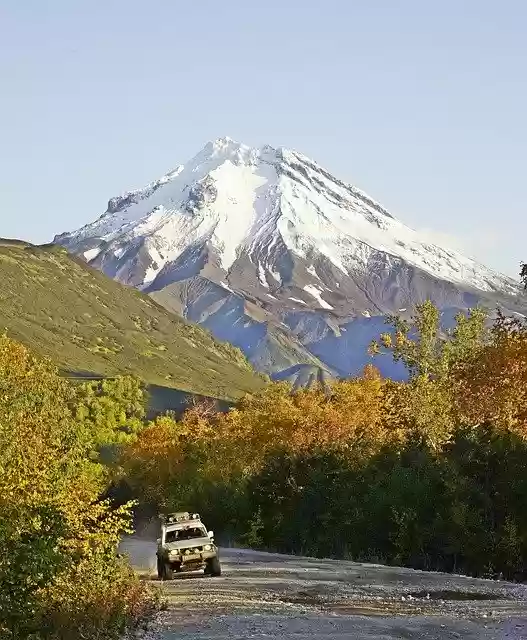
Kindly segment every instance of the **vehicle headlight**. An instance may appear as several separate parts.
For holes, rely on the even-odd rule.
[[[185,551],[185,555],[190,555],[191,553],[191,549],[186,549]]]
[[[212,548],[213,547],[209,544],[207,544],[204,546],[204,550],[206,551],[210,551]]]
[[[200,549],[198,548],[196,548],[192,551],[194,551],[194,553],[200,553]]]
[[[178,556],[180,553],[180,551],[178,550],[172,550],[169,552],[169,556]]]

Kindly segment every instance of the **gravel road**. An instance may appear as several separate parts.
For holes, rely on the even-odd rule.
[[[178,575],[173,581],[161,583],[169,608],[159,616],[148,635],[153,640],[230,640],[273,637],[288,640],[356,639],[381,640],[407,639],[431,640],[461,638],[471,640],[527,640],[527,586],[368,564],[287,556],[239,549],[221,549],[223,575],[218,578],[206,577],[199,573]],[[122,551],[127,553],[138,571],[154,581],[155,545],[152,541],[131,537],[122,542]]]

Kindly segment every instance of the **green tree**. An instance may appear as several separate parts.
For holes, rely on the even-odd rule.
[[[456,315],[454,329],[442,331],[440,322],[441,312],[430,300],[416,306],[415,312],[410,322],[404,320],[397,316],[387,316],[386,323],[392,325],[394,332],[382,334],[379,341],[373,341],[370,347],[370,354],[377,355],[382,347],[391,351],[394,360],[403,362],[409,374],[410,379],[420,377],[443,380],[447,378],[453,364],[470,356],[486,342],[489,334],[486,324],[488,315],[486,311],[480,308],[470,309],[466,314],[461,312]]]
[[[396,316],[387,317],[387,323],[392,324],[392,332],[384,334],[370,345],[370,353],[375,356],[382,349],[390,350],[395,361],[402,361],[407,369],[409,378],[408,384],[389,387],[389,402],[393,409],[392,422],[399,425],[404,432],[421,437],[428,446],[437,451],[449,440],[456,425],[451,374],[453,367],[458,367],[461,362],[472,361],[490,339],[490,333],[486,326],[487,315],[484,310],[477,308],[456,315],[454,328],[443,332],[440,322],[441,315],[437,307],[429,301],[417,306],[411,323]]]
[[[137,378],[133,376],[117,376],[116,378],[85,382],[77,386],[73,404],[76,420],[85,424],[96,447],[125,444],[134,439],[136,435],[143,427],[145,415],[145,407],[148,399],[144,384]]]

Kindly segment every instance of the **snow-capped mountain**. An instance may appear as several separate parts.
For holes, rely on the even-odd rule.
[[[121,282],[143,289],[164,305],[210,328],[216,335],[241,347],[257,367],[273,373],[301,363],[349,374],[365,363],[364,347],[386,313],[410,310],[416,302],[430,297],[443,308],[465,308],[483,299],[491,300],[518,295],[518,283],[459,254],[429,243],[394,217],[383,206],[358,189],[339,180],[310,159],[294,151],[266,146],[257,150],[224,137],[208,144],[190,161],[144,187],[111,199],[104,215],[79,230],[57,236],[54,240]]]

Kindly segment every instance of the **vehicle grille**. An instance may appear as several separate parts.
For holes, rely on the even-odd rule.
[[[195,553],[200,553],[204,550],[202,546],[197,546],[195,547],[191,547],[184,549],[181,551],[182,555],[189,555]]]

